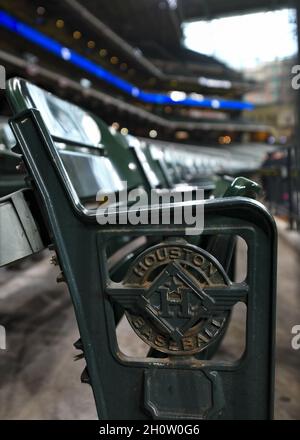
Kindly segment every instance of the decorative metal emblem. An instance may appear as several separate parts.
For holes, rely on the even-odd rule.
[[[190,355],[204,350],[220,336],[226,327],[232,305],[238,300],[234,292],[228,295],[230,283],[224,270],[214,257],[201,249],[182,241],[173,243],[162,243],[148,249],[137,258],[129,270],[123,284],[119,289],[115,287],[108,290],[112,298],[124,307],[127,318],[135,332],[148,344],[155,349],[168,354],[179,355]]]

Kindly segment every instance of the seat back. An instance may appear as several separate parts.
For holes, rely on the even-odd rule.
[[[96,195],[99,190],[109,193],[124,189],[124,181],[126,181],[129,189],[144,185],[144,181],[137,168],[132,166],[132,158],[129,149],[124,147],[118,138],[111,133],[105,123],[88,112],[73,104],[65,101],[50,93],[45,91],[30,83],[20,80],[14,85],[15,89],[10,101],[11,105],[15,112],[20,112],[30,109],[39,109],[41,116],[57,150],[57,157],[69,181],[82,203],[91,202],[96,202]],[[26,100],[19,98],[26,95]]]

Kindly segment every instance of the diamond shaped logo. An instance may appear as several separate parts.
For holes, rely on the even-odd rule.
[[[179,341],[186,332],[202,318],[207,318],[210,314],[210,309],[214,304],[214,300],[201,289],[184,268],[178,262],[171,262],[154,282],[145,294],[139,299],[139,306],[143,308],[154,321],[160,327],[175,341]]]

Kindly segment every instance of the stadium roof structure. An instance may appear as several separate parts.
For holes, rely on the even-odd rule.
[[[61,90],[57,92],[68,97],[68,91],[78,84],[78,93],[73,97],[81,102],[89,95],[88,106],[99,99],[107,104],[107,109],[101,108],[101,117],[111,118],[104,113],[114,113],[116,108],[123,114],[140,114],[139,121],[151,121],[156,118],[164,127],[184,127],[188,130],[194,127],[210,131],[214,126],[219,132],[228,122],[222,111],[229,114],[231,130],[241,130],[244,124],[239,115],[242,110],[251,108],[250,104],[243,102],[243,94],[251,89],[253,83],[246,81],[241,73],[235,71],[216,59],[187,50],[182,43],[182,23],[187,20],[214,18],[220,16],[255,10],[293,6],[290,1],[176,0],[96,0],[54,0],[47,2],[32,0],[0,0],[0,38],[2,42],[0,58],[7,63],[9,75],[14,74],[25,76],[45,87],[53,88],[55,80]],[[196,118],[190,119],[185,107],[199,107],[205,111],[196,113]],[[254,130],[253,125],[245,124],[245,130]],[[184,122],[182,115],[188,116]],[[217,115],[215,121],[211,114]]]

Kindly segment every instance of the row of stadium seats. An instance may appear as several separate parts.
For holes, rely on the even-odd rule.
[[[100,418],[144,419],[149,418],[268,418],[271,410],[270,397],[273,353],[270,348],[273,336],[274,309],[273,303],[276,257],[276,231],[271,217],[265,208],[253,200],[260,188],[256,183],[240,176],[232,181],[223,179],[225,172],[242,169],[244,163],[231,162],[231,153],[220,150],[219,154],[185,145],[171,145],[123,136],[108,126],[98,117],[23,80],[16,78],[8,81],[6,94],[14,116],[10,122],[16,141],[12,154],[26,178],[27,190],[16,192],[0,199],[0,266],[4,266],[48,247],[54,253],[53,260],[62,270],[57,280],[67,282],[73,303],[81,337],[75,344],[88,361],[81,380],[92,385]],[[220,345],[229,325],[232,309],[239,301],[247,306],[246,347],[241,359],[232,364],[215,361],[213,357]],[[140,358],[127,356],[120,348],[117,339],[117,326],[124,317],[149,350]],[[155,204],[147,202],[138,208],[129,197],[124,198],[132,189],[137,196],[151,193],[183,195],[190,189],[191,199],[170,200]],[[236,244],[239,236],[245,241],[248,249],[247,272],[242,283],[235,276]],[[118,222],[100,222],[98,214],[107,203],[118,216]],[[221,197],[217,197],[215,184],[218,173],[225,182]],[[188,213],[180,222],[175,221],[177,207]],[[197,188],[203,188],[206,200],[198,196]],[[203,222],[191,227],[190,218]],[[249,405],[259,396],[260,405]],[[134,222],[144,214],[145,223]],[[242,385],[247,387],[247,392],[239,393]],[[165,213],[169,214],[167,222],[162,221]]]
[[[102,120],[96,118],[100,128],[99,133],[86,112],[84,121],[85,126],[79,130],[97,130],[96,136],[100,137],[97,151],[94,147],[88,153],[79,147],[71,149],[63,143],[57,142],[63,161],[76,185],[80,188],[80,197],[88,202],[95,201],[95,193],[105,185],[111,190],[118,189],[120,184],[116,180],[116,175],[110,169],[109,159],[114,162],[117,169],[123,169],[119,177],[128,180],[130,187],[146,185],[148,189],[181,187],[187,184],[203,188],[207,197],[213,196],[217,185],[216,195],[221,195],[228,185],[228,179],[224,180],[223,176],[251,175],[261,168],[266,153],[275,148],[264,145],[236,145],[225,148],[217,148],[179,144],[145,139],[139,139],[130,135],[123,136],[112,127],[108,127]],[[11,151],[15,141],[7,120],[3,117],[0,121],[0,171],[2,177],[0,187],[0,196],[7,194],[24,186],[24,176],[15,171],[19,161],[16,154]],[[64,126],[65,113],[69,111],[64,102],[56,98],[55,103],[61,106],[57,114],[59,117],[55,123]],[[33,85],[29,85],[36,97],[40,98],[38,89]],[[66,129],[75,131],[77,120],[72,120],[73,128],[69,125]],[[100,172],[87,172],[99,168]],[[49,111],[43,99],[45,111]],[[74,162],[74,153],[77,154]]]

